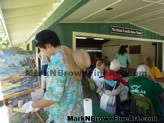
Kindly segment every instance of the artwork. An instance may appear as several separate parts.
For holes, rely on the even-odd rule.
[[[0,97],[3,97],[3,99],[11,98],[12,97],[18,95],[24,94],[32,91],[40,86],[40,84],[37,71],[36,68],[34,56],[32,51],[24,51],[8,50],[0,49],[0,89]],[[2,100],[1,98],[0,100]]]

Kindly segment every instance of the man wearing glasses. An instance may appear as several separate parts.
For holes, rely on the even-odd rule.
[[[44,98],[40,100],[35,102],[31,101],[28,102],[23,105],[24,110],[25,114],[33,111],[38,108],[41,108],[49,106],[50,107],[49,116],[47,123],[67,123],[67,116],[79,117],[83,116],[83,96],[82,92],[81,79],[75,79],[74,76],[66,75],[61,75],[62,72],[66,72],[69,71],[69,67],[66,65],[70,63],[65,62],[63,53],[64,53],[58,37],[54,31],[48,30],[43,30],[36,35],[35,39],[35,43],[38,48],[48,57],[50,58],[50,64],[49,64],[47,69],[46,86],[46,91],[44,95]],[[67,57],[71,57],[71,54],[70,56]],[[69,61],[72,62],[73,64],[73,61]],[[76,66],[73,67],[76,68]],[[59,73],[57,72],[60,71]]]

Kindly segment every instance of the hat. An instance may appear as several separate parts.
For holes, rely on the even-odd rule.
[[[91,62],[90,57],[87,51],[83,49],[78,49],[80,50],[73,51],[73,53],[72,54],[75,62],[81,70],[84,70],[90,66]]]
[[[70,47],[64,46],[62,45],[61,47],[63,56],[64,58],[64,60],[69,70],[69,71],[74,73],[73,76],[74,80],[77,82],[81,81],[82,77],[82,70],[84,70],[89,67],[91,63],[89,54],[83,49],[78,50],[74,51],[71,50],[73,49],[68,48]]]
[[[148,66],[144,65],[139,65],[136,71],[136,75],[139,76],[151,76],[150,70]]]
[[[110,62],[110,70],[116,71],[117,72],[120,68],[120,62],[116,59],[114,59],[114,60]]]

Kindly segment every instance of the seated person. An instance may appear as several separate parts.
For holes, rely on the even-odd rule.
[[[106,111],[111,114],[114,114],[121,115],[121,102],[126,100],[128,96],[128,92],[125,86],[118,80],[117,79],[113,80],[108,80],[104,79],[104,83],[97,89],[97,94],[98,92],[101,97],[100,102],[100,108]]]
[[[95,82],[97,87],[101,86],[102,83],[104,83],[104,77],[103,73],[105,68],[105,65],[103,61],[100,60],[96,62],[96,67],[93,71],[91,77],[92,81],[93,79],[94,81]]]
[[[125,82],[122,78],[120,74],[118,72],[120,68],[120,64],[118,60],[114,59],[114,60],[110,62],[110,70],[106,72],[105,77],[105,79],[109,80],[113,81],[111,80],[116,80],[120,81],[123,85],[128,86],[128,82]]]
[[[98,88],[99,90],[96,91],[100,94],[101,97],[100,102],[100,108],[106,111],[111,114],[115,114],[119,115],[121,114],[120,103],[120,98],[119,94],[121,93],[121,86],[119,81],[117,80],[111,81],[105,80],[105,84],[104,82],[103,85]]]
[[[161,86],[161,85],[155,82],[151,79],[147,78],[150,76],[151,76],[149,68],[145,65],[139,65],[136,71],[136,75],[138,76],[132,77],[129,79],[130,92],[133,94],[138,94],[138,95],[146,97],[150,99],[154,107],[154,108],[156,115],[160,117],[163,116],[163,112],[160,106],[160,102],[158,98],[164,93],[164,89]]]
[[[160,71],[153,63],[152,59],[149,57],[145,57],[143,60],[143,64],[147,65],[150,69],[151,74],[152,74],[155,79],[162,78],[163,76]]]

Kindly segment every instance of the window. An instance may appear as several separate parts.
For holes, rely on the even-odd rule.
[[[141,45],[132,45],[134,46],[129,46],[129,54],[141,54]]]

